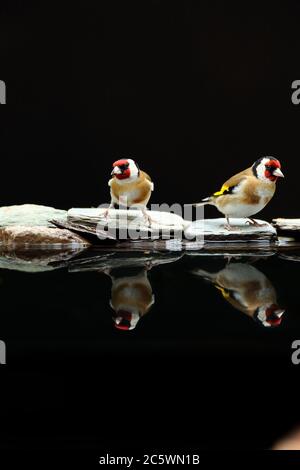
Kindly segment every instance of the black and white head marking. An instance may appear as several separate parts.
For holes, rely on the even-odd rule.
[[[270,156],[266,156],[259,159],[253,164],[252,169],[254,176],[261,180],[266,182],[270,182],[270,181],[265,175],[266,168],[266,164],[271,160],[278,160],[275,158]]]
[[[130,159],[127,159],[128,163],[129,163],[130,175],[130,179],[134,179],[138,177],[140,173],[140,170],[137,164],[134,160]]]

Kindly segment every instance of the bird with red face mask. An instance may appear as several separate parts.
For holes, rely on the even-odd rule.
[[[275,327],[280,325],[281,323],[284,310],[278,306],[276,292],[274,287],[270,281],[263,273],[253,266],[245,263],[229,263],[226,267],[217,272],[209,272],[202,269],[197,269],[193,270],[193,274],[197,275],[213,284],[222,295],[224,299],[236,309],[244,313],[266,327]]]
[[[199,203],[193,204],[196,206],[207,205],[205,204],[214,205],[219,211],[225,215],[227,222],[226,228],[229,230],[233,228],[230,224],[230,218],[234,217],[239,218],[248,218],[250,224],[255,226],[260,225],[251,217],[261,211],[268,203],[272,198],[275,192],[277,179],[284,176],[281,170],[281,165],[279,161],[272,157],[263,157],[258,160],[249,168],[233,176],[224,183],[220,190],[205,198]]]
[[[109,207],[103,216],[107,217],[110,209],[114,207],[115,204],[129,208],[133,207],[141,209],[146,221],[150,224],[152,220],[146,209],[147,204],[151,196],[154,186],[149,175],[140,169],[135,161],[129,158],[127,159],[121,159],[113,163],[113,169],[111,174],[112,178],[109,182],[111,197],[111,202]]]
[[[120,330],[133,330],[136,326],[141,317],[145,315],[150,309],[154,303],[154,296],[152,290],[152,288],[147,275],[148,270],[146,268],[136,274],[124,276],[114,276],[109,272],[105,272],[110,276],[112,283],[111,298],[110,305],[114,311],[113,319],[116,328]]]

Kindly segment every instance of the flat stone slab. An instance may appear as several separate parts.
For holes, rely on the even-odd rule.
[[[180,238],[193,241],[195,238],[199,242],[202,238],[206,241],[254,241],[263,240],[268,241],[275,238],[277,234],[276,230],[271,224],[261,220],[256,221],[261,225],[257,226],[250,225],[245,219],[231,219],[232,229],[228,230],[225,226],[226,222],[223,218],[199,220],[193,222],[185,220],[178,215],[166,212],[152,211],[147,211],[153,221],[150,226],[145,222],[143,214],[138,210],[134,210],[110,209],[107,221],[103,217],[105,209],[101,208],[95,209],[86,209],[76,208],[68,211],[68,222],[72,222],[75,224],[86,224],[95,227],[98,223],[101,228],[137,229],[146,230],[150,234],[159,228],[161,238],[165,232],[170,234],[170,228],[173,230],[175,239]]]
[[[231,242],[236,241],[234,242],[264,241],[268,242],[276,239],[277,235],[276,229],[269,223],[259,219],[255,219],[260,226],[249,225],[245,219],[230,219],[230,223],[233,229],[229,230],[225,227],[226,221],[224,218],[218,218],[216,219],[208,219],[193,221],[185,230],[185,237],[191,240],[195,237],[197,237],[199,241],[202,235],[204,242],[214,241]]]
[[[169,225],[161,223],[163,216],[165,223],[166,218],[163,213],[158,212],[155,221],[151,226],[146,223],[142,214],[138,211],[112,210],[107,219],[103,218],[104,210],[92,209],[71,209],[69,213],[67,220],[60,220],[52,219],[52,223],[56,226],[63,229],[67,229],[91,241],[92,244],[100,244],[109,241],[128,240],[128,244],[139,239],[145,241],[149,240],[153,241],[163,238],[167,240],[174,239],[175,235],[182,238],[184,237],[184,230],[188,223],[179,217],[173,214],[168,214]],[[151,217],[153,216],[153,212],[151,212]]]
[[[275,228],[282,232],[299,232],[300,234],[300,219],[294,219],[276,218],[278,219],[273,219],[273,221],[272,222]]]
[[[137,239],[139,244],[148,242],[147,246],[155,241],[166,240],[165,245],[161,248],[173,251],[190,250],[198,250],[209,245],[216,246],[217,242],[220,249],[224,248],[228,242],[240,245],[244,242],[251,243],[255,246],[265,244],[267,245],[277,240],[277,231],[271,224],[262,220],[257,220],[258,226],[249,224],[246,219],[231,219],[232,226],[230,231],[225,226],[226,222],[224,218],[199,220],[193,222],[185,220],[176,215],[165,212],[149,212],[152,219],[157,221],[149,227],[145,222],[142,214],[134,210],[119,210],[111,209],[107,221],[103,218],[105,209],[71,209],[68,213],[68,219],[67,224],[71,224],[70,229],[80,232],[84,230],[93,236],[96,243],[100,241],[103,234],[107,234],[114,240],[122,240],[124,249],[128,249],[133,242],[125,232],[126,245],[117,231],[113,232],[110,228],[133,228],[141,231]],[[70,228],[63,221],[60,226]]]
[[[4,207],[0,208],[0,244],[8,247],[37,246],[57,247],[61,245],[80,246],[87,246],[91,243],[107,243],[109,239],[113,242],[121,241],[127,244],[126,250],[137,240],[142,243],[166,240],[164,249],[171,251],[192,250],[198,250],[212,242],[225,246],[227,242],[268,243],[277,240],[276,228],[265,221],[257,220],[260,226],[247,225],[246,219],[231,219],[232,230],[225,229],[225,222],[224,218],[199,220],[193,222],[185,220],[178,215],[172,213],[159,211],[147,211],[152,220],[150,226],[145,220],[144,216],[140,210],[110,209],[107,220],[104,215],[106,208],[71,208],[68,212],[49,207],[26,204],[25,205]]]
[[[176,233],[183,238],[183,233],[190,223],[190,222],[175,214],[161,211],[147,211],[151,219],[151,225],[146,221],[144,216],[140,210],[110,209],[107,218],[104,217],[105,212],[105,208],[73,208],[68,211],[67,222],[86,225],[93,227],[97,226],[100,231],[106,230],[112,235],[114,230],[136,231],[145,233],[145,238],[151,238],[146,234],[155,235],[159,238]]]

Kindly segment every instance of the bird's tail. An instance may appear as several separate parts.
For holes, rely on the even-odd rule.
[[[213,203],[212,202],[212,198],[211,197],[207,197],[203,199],[199,202],[190,204],[192,206],[196,207],[203,206],[209,204]]]
[[[218,284],[217,279],[216,280],[217,276],[218,273],[209,272],[205,270],[199,269],[198,268],[191,271],[192,273],[193,274],[200,277],[205,281],[210,283],[217,289],[221,292],[223,297],[227,300],[230,296],[230,292],[225,288]]]
[[[193,274],[213,283],[215,282],[215,280],[216,274],[211,272],[206,271],[198,268],[191,270],[192,274]]]

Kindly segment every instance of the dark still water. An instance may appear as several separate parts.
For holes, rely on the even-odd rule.
[[[6,343],[6,362],[2,390],[3,394],[1,444],[2,448],[89,448],[98,449],[157,446],[170,447],[176,445],[177,452],[191,445],[199,449],[256,449],[269,447],[278,438],[300,423],[297,379],[300,367],[292,363],[292,343],[300,337],[299,263],[295,252],[284,255],[261,253],[229,259],[221,255],[210,256],[199,253],[130,253],[94,251],[76,252],[25,252],[21,253],[3,253],[0,260],[1,318],[0,339]]]

